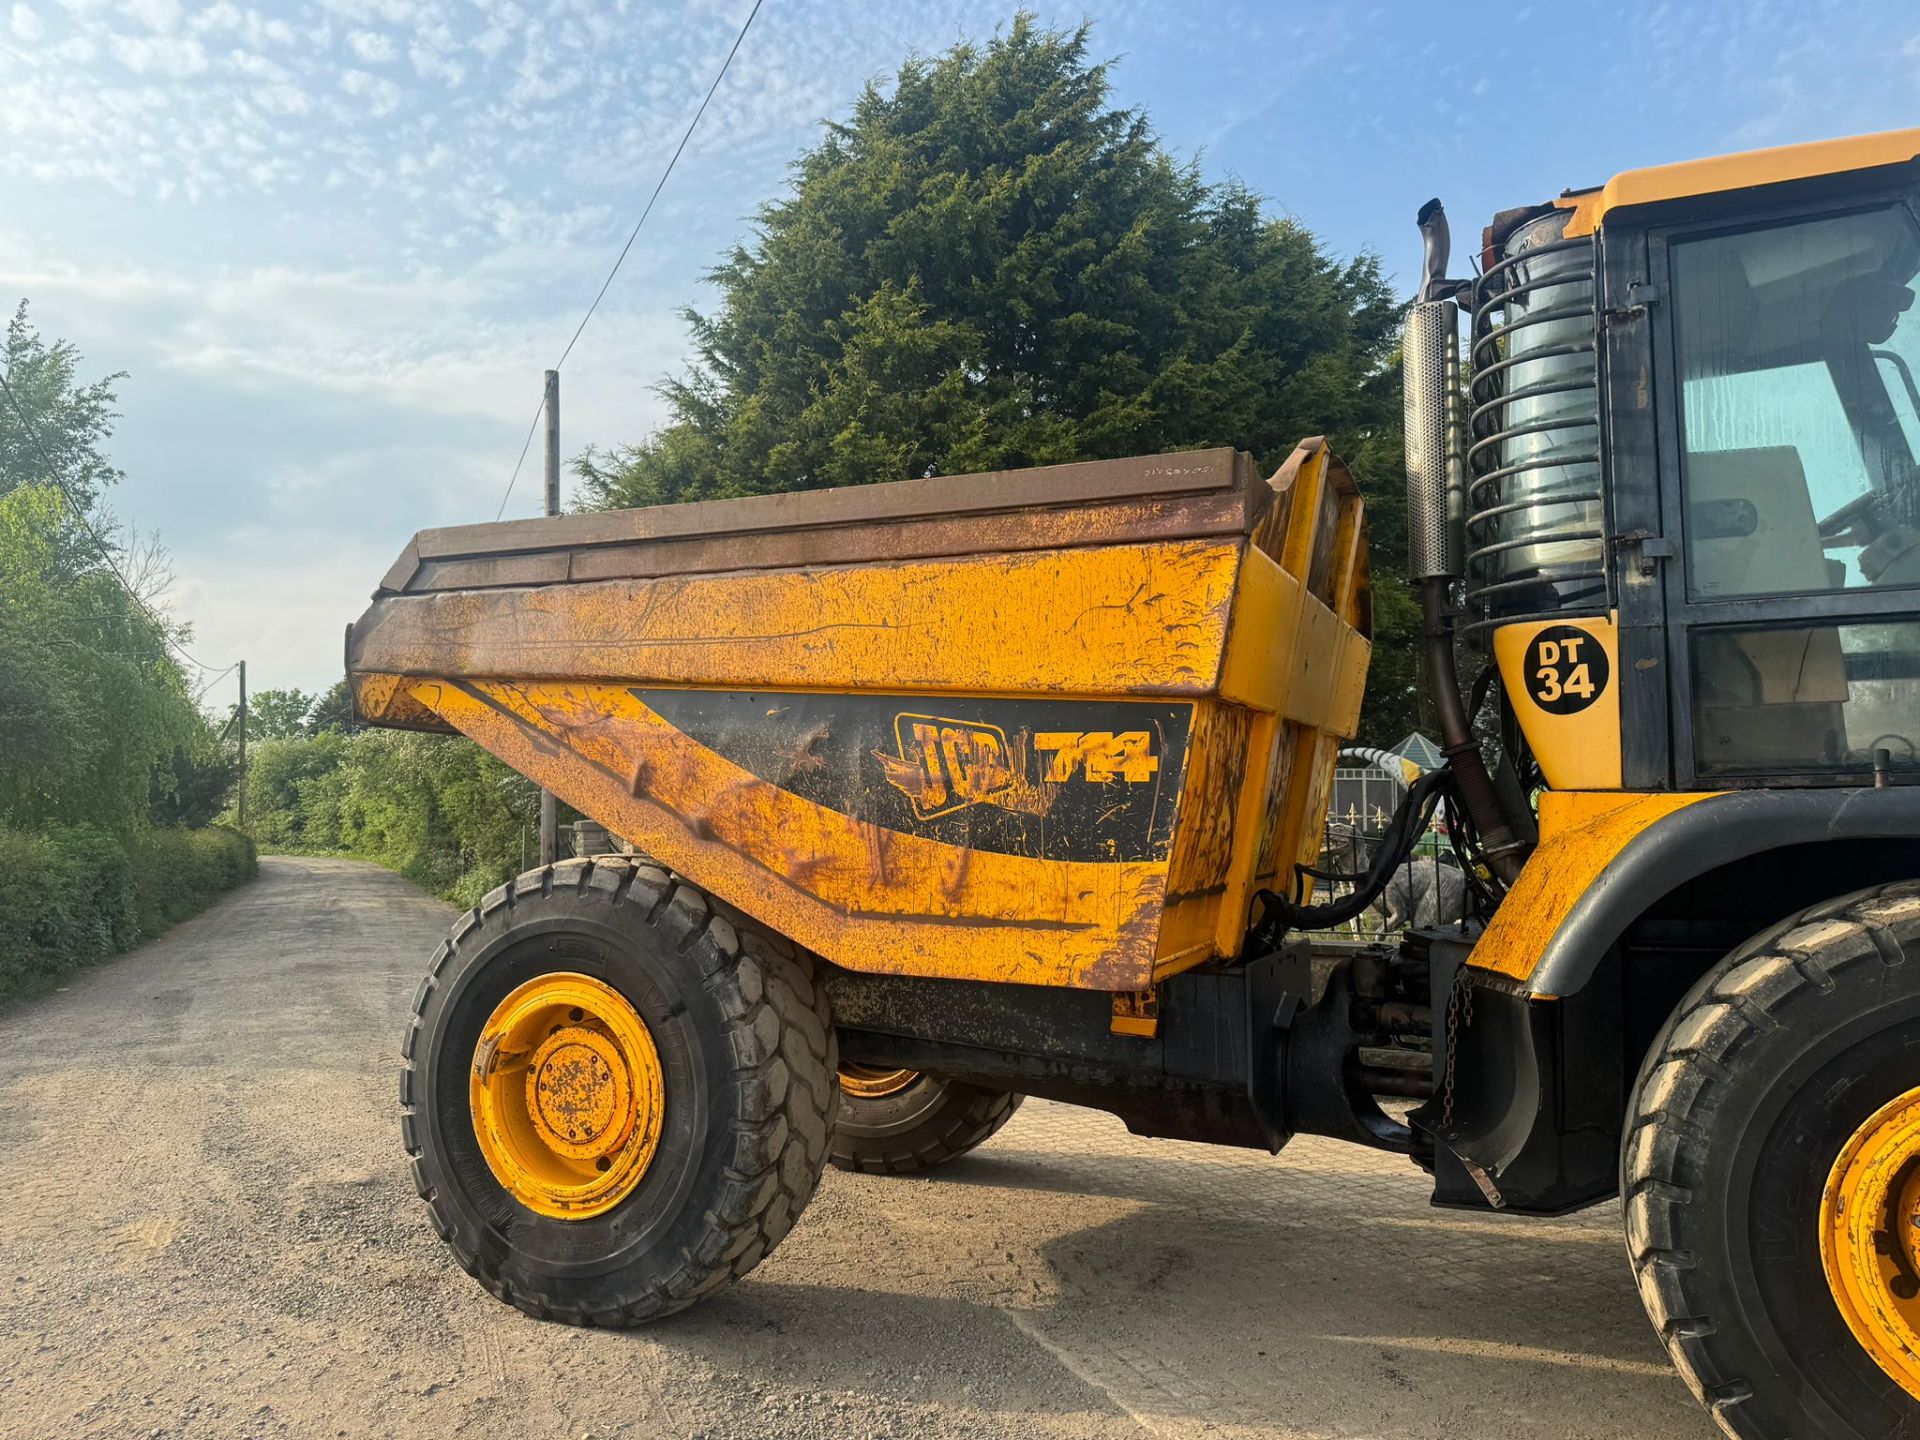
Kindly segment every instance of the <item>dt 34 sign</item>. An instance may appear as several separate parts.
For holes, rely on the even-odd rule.
[[[1526,651],[1524,677],[1529,696],[1539,709],[1553,715],[1569,715],[1585,710],[1605,693],[1611,678],[1610,664],[1601,640],[1589,632],[1571,625],[1554,625],[1535,634]]]

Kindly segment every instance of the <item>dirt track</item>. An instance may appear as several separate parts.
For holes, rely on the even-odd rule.
[[[1278,1159],[1133,1138],[1109,1117],[1031,1102],[993,1144],[929,1181],[830,1176],[791,1239],[743,1285],[662,1326],[620,1335],[539,1325],[497,1304],[450,1264],[407,1182],[397,1140],[396,1047],[418,970],[451,914],[395,876],[352,862],[274,858],[257,883],[160,941],[0,1020],[0,1436],[60,1436],[678,1436],[1343,1437],[1654,1437],[1705,1440],[1714,1433],[1665,1364],[1632,1292],[1612,1208],[1563,1222],[1481,1220],[1430,1211],[1419,1177],[1397,1160],[1301,1140]]]

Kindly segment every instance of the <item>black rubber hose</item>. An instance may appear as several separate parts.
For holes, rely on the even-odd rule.
[[[1460,800],[1481,838],[1488,865],[1502,882],[1511,883],[1518,875],[1524,860],[1524,849],[1496,791],[1471,728],[1471,717],[1463,700],[1455,656],[1453,616],[1447,595],[1448,580],[1436,578],[1422,581],[1420,587],[1428,663],[1428,689],[1434,703],[1442,740],[1441,750],[1456,781]]]
[[[1382,835],[1366,873],[1355,876],[1331,875],[1297,866],[1299,872],[1330,880],[1351,881],[1356,885],[1352,894],[1322,905],[1302,905],[1298,900],[1267,889],[1257,894],[1265,907],[1261,925],[1271,943],[1287,930],[1327,929],[1354,919],[1375,902],[1426,831],[1442,798],[1453,787],[1454,777],[1447,768],[1428,773],[1413,783]]]

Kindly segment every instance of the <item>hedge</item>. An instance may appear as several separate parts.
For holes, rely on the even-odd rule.
[[[120,953],[206,908],[219,896],[258,872],[254,844],[239,832],[218,826],[195,830],[153,827],[125,836],[94,826],[67,826],[34,833],[0,828],[0,1001],[44,991],[70,972]]]
[[[253,748],[246,784],[250,833],[265,847],[297,853],[349,855],[381,863],[463,908],[476,904],[485,893],[529,867],[537,857],[538,790],[532,783],[465,738],[370,729],[353,735],[330,733],[266,741]]]

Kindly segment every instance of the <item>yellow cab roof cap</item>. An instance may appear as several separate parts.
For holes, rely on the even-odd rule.
[[[1626,171],[1615,176],[1600,188],[1566,194],[1555,204],[1575,211],[1566,231],[1569,236],[1589,234],[1601,226],[1608,211],[1616,208],[1758,186],[1904,162],[1920,157],[1920,127],[1867,135],[1788,145]]]

